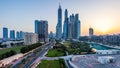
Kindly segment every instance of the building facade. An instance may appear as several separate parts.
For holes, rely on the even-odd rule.
[[[10,30],[10,38],[11,40],[15,40],[15,30]]]
[[[93,28],[89,28],[89,37],[92,38],[90,37],[94,36],[94,32]]]
[[[23,37],[24,32],[22,31],[20,31],[20,38],[22,41]]]
[[[8,39],[8,28],[4,27],[3,28],[3,39]]]
[[[56,39],[59,39],[57,40],[62,39],[62,10],[61,5],[59,5],[58,12],[58,22],[56,28]]]
[[[38,43],[38,34],[32,33],[24,33],[23,37],[24,39],[24,45],[29,45],[33,44]]]
[[[38,34],[38,38],[39,42],[48,42],[48,21],[43,20],[37,21],[39,20],[35,20],[35,33]]]
[[[68,25],[69,21],[68,16],[68,12],[66,8],[65,10],[65,18],[63,28],[63,38],[66,39],[67,39],[68,35]]]
[[[20,40],[20,32],[18,30],[16,33],[16,39],[19,40]]]

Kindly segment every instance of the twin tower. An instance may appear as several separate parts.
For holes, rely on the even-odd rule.
[[[62,10],[61,5],[59,5],[58,14],[58,22],[56,28],[56,39],[60,40],[61,39],[66,39],[64,40],[71,39],[79,39],[81,31],[80,30],[80,25],[79,14],[74,14],[76,15],[73,14],[68,17],[68,12],[66,8],[65,11],[64,15],[65,15],[64,19],[63,32],[62,34]]]

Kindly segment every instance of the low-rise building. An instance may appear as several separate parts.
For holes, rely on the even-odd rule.
[[[29,45],[34,44],[38,42],[38,34],[32,33],[24,33],[23,39],[24,37],[24,43],[25,45]]]
[[[98,61],[102,64],[112,63],[115,62],[115,58],[110,56],[100,56],[99,58],[98,56]]]
[[[120,50],[98,50],[97,49],[96,54],[120,54]]]
[[[14,46],[25,45],[23,43],[25,42],[22,40],[17,41],[19,40],[9,40],[7,41],[2,41],[1,44],[3,48],[12,48],[10,47]]]

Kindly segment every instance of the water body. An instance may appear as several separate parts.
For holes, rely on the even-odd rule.
[[[95,43],[90,43],[91,47],[96,49],[99,50],[105,50],[116,49],[114,48],[108,47],[101,44]]]

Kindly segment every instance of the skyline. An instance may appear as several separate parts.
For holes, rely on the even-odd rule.
[[[59,2],[61,4],[62,12],[62,20],[63,18],[62,24],[63,26],[64,17],[64,13],[65,9],[68,9],[68,15],[72,14],[73,13],[79,13],[79,18],[81,22],[81,35],[88,35],[89,33],[89,27],[92,27],[94,30],[95,34],[111,34],[118,33],[120,32],[119,28],[120,24],[120,19],[119,21],[120,15],[120,9],[119,5],[120,1],[118,0],[90,0],[92,1],[86,0],[87,1],[83,0],[78,1],[76,0],[72,1],[72,0],[68,2],[67,0],[66,1],[60,0],[62,1],[58,1],[52,0],[53,1],[41,0],[25,0],[27,1],[21,0],[22,1],[14,0],[10,1],[6,0],[1,0],[0,5],[0,10],[1,8],[0,15],[1,15],[0,22],[0,37],[2,37],[2,29],[3,27],[7,27],[10,30],[20,31],[21,30],[27,32],[34,32],[34,21],[37,20],[47,20],[49,25],[49,32],[52,31],[55,33],[56,29],[57,21],[57,11],[59,6]],[[42,11],[41,9],[42,7]],[[52,7],[52,11],[51,9]],[[29,23],[29,27],[28,25]]]

